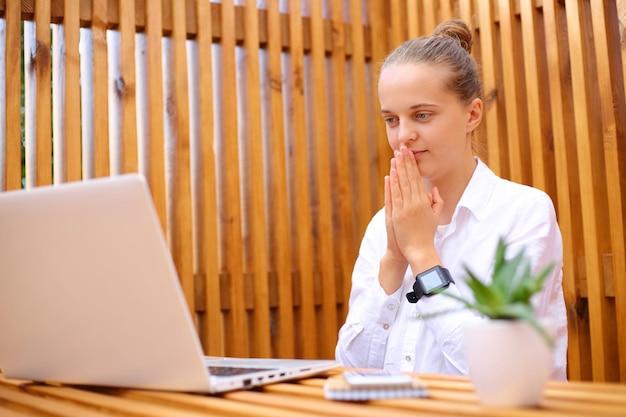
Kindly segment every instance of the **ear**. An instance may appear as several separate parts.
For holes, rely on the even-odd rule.
[[[469,116],[467,124],[467,133],[471,132],[477,128],[480,123],[482,119],[483,109],[483,103],[480,98],[476,98],[467,106],[468,112],[468,116]]]

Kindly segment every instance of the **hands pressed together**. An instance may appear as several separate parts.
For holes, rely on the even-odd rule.
[[[394,157],[391,161],[391,167],[389,175],[385,177],[384,185],[386,226],[387,232],[387,251],[381,260],[379,281],[384,290],[389,294],[395,292],[401,285],[407,266],[411,265],[414,275],[441,263],[434,246],[434,236],[437,228],[444,203],[435,186],[429,193],[425,188],[414,154],[403,145],[399,150],[394,151]]]

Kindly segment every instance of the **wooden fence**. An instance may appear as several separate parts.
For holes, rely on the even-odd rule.
[[[101,0],[0,0],[0,190],[9,190],[141,171],[148,179],[179,275],[206,352],[213,355],[296,357],[333,357],[337,333],[346,313],[351,271],[363,231],[372,214],[382,206],[382,176],[387,172],[390,155],[376,99],[377,68],[387,52],[407,38],[430,33],[439,21],[451,16],[463,18],[475,28],[475,56],[481,67],[487,109],[478,137],[477,152],[499,175],[546,190],[555,202],[564,240],[564,285],[569,321],[569,373],[571,380],[626,381],[626,270],[623,199],[626,175],[624,49],[622,45],[624,2],[593,0],[442,1],[418,0],[267,0],[263,1]]]

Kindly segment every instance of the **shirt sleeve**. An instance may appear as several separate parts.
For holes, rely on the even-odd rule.
[[[352,275],[352,286],[349,302],[349,311],[345,322],[339,332],[338,341],[336,348],[336,359],[345,366],[358,367],[379,368],[383,367],[389,331],[396,318],[402,298],[403,286],[391,295],[387,295],[378,282],[379,264],[382,253],[386,248],[386,232],[384,228],[384,214],[382,211],[376,214],[368,226],[361,244],[360,251]],[[381,228],[381,214],[382,216],[382,231]]]

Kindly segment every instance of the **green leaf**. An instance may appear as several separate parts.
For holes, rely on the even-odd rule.
[[[536,294],[542,290],[546,278],[554,267],[554,263],[549,264],[538,273],[533,275],[530,258],[526,256],[523,249],[508,260],[506,256],[508,245],[501,237],[496,248],[494,266],[491,281],[477,277],[469,268],[465,267],[467,277],[465,281],[472,294],[473,298],[469,299],[443,291],[443,294],[460,302],[464,308],[477,312],[488,318],[518,320],[527,322],[541,334],[551,347],[555,343],[537,319],[531,299]]]

